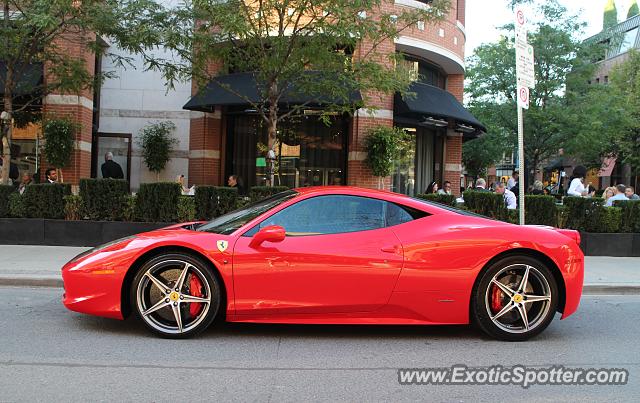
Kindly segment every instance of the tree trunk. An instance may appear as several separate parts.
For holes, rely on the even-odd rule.
[[[12,120],[13,114],[12,96],[14,83],[13,82],[13,65],[10,63],[6,63],[6,73],[3,98],[4,104],[4,110],[6,113],[5,119],[1,122],[2,126],[2,140],[3,162],[0,179],[0,184],[8,184],[10,171],[11,157]],[[4,26],[8,29],[10,23],[9,18],[9,4],[6,0],[3,2],[4,22]]]
[[[275,145],[277,138],[278,103],[277,94],[278,89],[277,82],[273,81],[269,88],[269,102],[268,125],[268,151],[267,158],[269,171],[268,184],[270,186],[274,186],[275,153]]]

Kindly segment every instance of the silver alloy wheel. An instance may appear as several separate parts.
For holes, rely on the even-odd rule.
[[[206,317],[211,304],[211,290],[209,284],[201,270],[189,262],[173,259],[158,262],[146,271],[139,282],[136,289],[137,305],[140,315],[146,323],[158,331],[168,334],[180,334],[196,328]],[[196,276],[202,286],[203,297],[191,295],[186,281],[189,276]],[[188,311],[191,303],[202,303],[202,308],[194,317]]]
[[[525,264],[514,264],[503,268],[495,274],[485,292],[485,306],[490,319],[499,328],[507,332],[517,334],[531,331],[540,325],[546,318],[551,305],[552,298],[550,285],[544,275],[536,267]],[[498,310],[492,309],[492,299],[498,293],[498,298],[505,303]]]

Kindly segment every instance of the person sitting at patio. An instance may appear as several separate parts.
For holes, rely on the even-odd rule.
[[[587,195],[588,191],[584,184],[584,180],[586,176],[586,168],[583,166],[576,166],[573,171],[572,179],[567,193],[568,196],[583,197]]]
[[[605,204],[608,200],[608,199],[614,196],[616,192],[614,187],[611,186],[606,188],[603,193],[603,197],[605,201]]]
[[[626,186],[622,184],[618,184],[615,188],[616,190],[616,194],[608,199],[606,203],[606,206],[610,207],[614,205],[615,200],[628,200],[628,199],[625,194]]]
[[[640,200],[640,196],[639,196],[636,194],[635,193],[634,188],[630,186],[628,186],[627,188],[626,186],[625,193],[626,197],[630,200]]]
[[[531,194],[536,195],[543,195],[544,193],[543,189],[543,185],[542,181],[538,180],[536,180],[533,185],[533,190],[532,188]]]
[[[438,186],[437,182],[433,181],[428,186],[425,193],[428,194],[434,194],[438,192]]]
[[[517,209],[517,201],[516,196],[511,190],[507,189],[505,184],[502,182],[497,182],[495,192],[498,194],[502,194],[504,198],[506,209]]]
[[[478,178],[476,181],[475,186],[476,187],[472,190],[485,192],[487,191],[486,186],[486,182],[483,178]]]
[[[19,195],[23,195],[26,189],[27,185],[29,185],[32,183],[32,179],[31,175],[27,172],[23,172],[22,179],[20,184],[18,188]]]

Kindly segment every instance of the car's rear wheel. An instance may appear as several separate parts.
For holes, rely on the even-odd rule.
[[[208,327],[214,320],[218,312],[220,304],[220,284],[209,268],[202,260],[189,254],[175,253],[158,255],[144,263],[139,270],[133,281],[131,291],[131,301],[134,306],[136,314],[151,331],[160,336],[168,338],[186,338],[195,335]]]
[[[554,277],[550,270],[541,262],[528,256],[509,256],[494,263],[486,270],[482,274],[474,289],[472,296],[472,316],[478,326],[485,332],[494,338],[511,341],[521,341],[526,340],[542,332],[551,322],[557,309],[558,299],[558,288]]]

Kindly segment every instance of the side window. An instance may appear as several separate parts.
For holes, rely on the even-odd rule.
[[[260,228],[271,225],[279,225],[285,228],[287,235],[293,236],[298,235],[316,235],[341,233],[370,230],[384,227],[386,220],[386,201],[361,197],[342,195],[329,195],[311,198],[299,202],[271,216],[260,224]]]
[[[411,212],[407,209],[393,203],[386,203],[387,207],[386,212],[386,216],[387,226],[393,226],[405,223],[414,220],[412,219],[421,218],[415,216],[417,212],[411,211]]]

